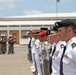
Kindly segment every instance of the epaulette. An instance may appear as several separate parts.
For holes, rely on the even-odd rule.
[[[61,49],[64,48],[64,44],[62,44],[60,45]]]
[[[71,44],[72,48],[76,47],[76,43],[75,42]]]

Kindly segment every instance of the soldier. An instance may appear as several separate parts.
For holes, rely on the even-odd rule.
[[[51,45],[52,44],[48,43],[47,38],[49,34],[45,34],[47,35],[45,36],[44,37],[44,46],[45,52],[44,50],[45,54],[45,59],[43,60],[44,62],[44,74],[46,75],[50,75],[49,68],[49,53],[51,46]],[[48,33],[48,31],[46,32]]]
[[[48,48],[49,52],[49,63],[48,61],[49,65],[49,75],[50,75],[52,70],[51,69],[51,53],[54,45],[53,41],[51,37],[51,32],[49,36],[48,34],[47,42],[48,40],[48,43],[52,44],[51,45],[49,49]]]
[[[1,48],[2,54],[5,54],[7,50],[6,49],[6,44],[7,40],[5,36],[5,34],[1,34]]]
[[[2,54],[1,45],[1,40],[3,39],[0,39],[0,54]]]
[[[34,72],[36,71],[35,62],[34,52],[35,46],[35,40],[34,33],[37,31],[32,30],[34,31],[31,31],[32,40],[31,41],[31,50],[32,62],[31,71]]]
[[[47,69],[46,68],[47,64],[46,66],[47,63],[46,58],[47,54],[45,48],[45,38],[47,30],[43,30],[42,32],[38,34],[41,38],[40,37],[41,45],[41,63],[42,75],[46,75],[47,73]]]
[[[66,19],[62,20],[60,22],[56,22],[55,25],[58,29],[58,35],[60,36],[61,40],[66,41],[67,42],[63,52],[60,64],[60,75],[76,75],[76,43],[75,30],[76,26],[75,22],[71,19]]]
[[[51,29],[51,38],[52,42],[50,43],[53,43],[52,47],[52,51],[50,57],[51,60],[50,63],[51,70],[50,68],[51,72],[51,75],[59,75],[60,66],[59,61],[60,63],[61,54],[65,44],[67,43],[60,41],[60,37],[59,37],[57,32],[59,31],[57,29],[54,25]]]
[[[31,33],[29,33],[28,44],[28,55],[27,53],[29,61],[32,61],[31,49],[31,44],[32,38]]]
[[[42,75],[40,64],[39,54],[41,50],[40,49],[41,47],[39,37],[37,34],[40,32],[36,32],[34,36],[35,36],[35,41],[36,39],[35,44],[34,53],[36,65],[36,67],[38,75]]]
[[[14,43],[15,41],[12,36],[13,35],[9,35],[9,37],[8,41],[9,47],[8,54],[10,54],[10,53],[14,54]]]

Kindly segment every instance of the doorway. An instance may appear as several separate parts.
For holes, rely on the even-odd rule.
[[[15,44],[19,44],[19,31],[18,30],[14,31],[12,31],[14,30],[10,31],[10,33],[13,37],[15,40]]]

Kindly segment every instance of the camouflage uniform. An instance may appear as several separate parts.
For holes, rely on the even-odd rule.
[[[14,51],[14,41],[12,37],[9,37],[8,41],[9,47],[8,54],[12,53],[13,55]]]
[[[1,37],[1,50],[2,54],[5,54],[7,50],[6,49],[6,43],[7,41],[5,37],[5,34],[2,34]]]

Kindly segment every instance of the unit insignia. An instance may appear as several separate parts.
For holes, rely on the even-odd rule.
[[[76,43],[73,43],[71,44],[72,48],[76,47]]]
[[[61,44],[61,48],[64,48],[64,44]]]

